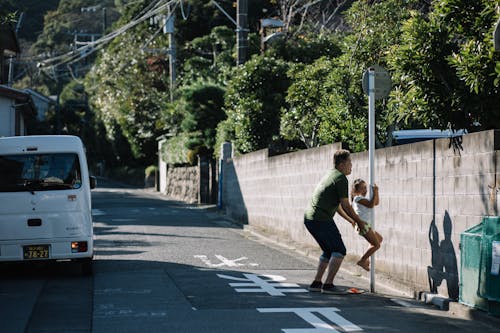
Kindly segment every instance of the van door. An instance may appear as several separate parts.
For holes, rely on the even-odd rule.
[[[0,175],[5,175],[0,178],[0,240],[20,240],[67,237],[81,235],[88,235],[91,231],[89,227],[91,217],[85,208],[86,202],[82,187],[82,180],[78,153],[37,153],[0,156]]]

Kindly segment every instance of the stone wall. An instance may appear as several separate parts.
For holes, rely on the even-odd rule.
[[[375,150],[375,180],[380,190],[380,203],[375,212],[375,229],[385,237],[382,247],[377,253],[376,272],[385,274],[414,292],[432,290],[454,298],[458,297],[460,262],[459,240],[461,232],[481,222],[484,215],[498,215],[500,205],[497,192],[500,187],[500,131],[493,130],[465,135],[460,147],[450,146],[450,139],[433,140]],[[342,146],[338,143],[317,148],[272,157],[268,157],[268,150],[263,150],[225,160],[223,164],[223,189],[222,204],[227,214],[242,222],[286,237],[305,246],[317,246],[303,226],[303,212],[314,188],[327,169],[333,167],[333,153]],[[339,218],[337,222],[348,250],[348,260],[355,260],[367,249],[367,242],[356,234],[348,223]],[[368,152],[352,154],[353,168],[352,174],[348,177],[350,182],[356,178],[362,178],[368,181],[369,173]]]
[[[166,174],[165,189],[161,192],[170,198],[189,203],[198,203],[199,183],[199,166],[194,166],[192,167],[166,167]]]

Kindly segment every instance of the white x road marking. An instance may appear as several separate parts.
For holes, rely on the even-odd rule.
[[[221,255],[215,255],[215,257],[221,262],[215,264],[210,261],[206,255],[196,255],[193,257],[201,259],[208,267],[215,268],[224,266],[231,267],[239,267],[249,265],[247,266],[252,266],[254,267],[259,265],[256,263],[247,263],[249,264],[240,263],[238,262],[249,259],[246,257],[242,257],[235,259],[231,260],[226,258]]]
[[[328,307],[326,308],[257,308],[258,311],[262,313],[276,313],[293,312],[313,326],[315,328],[297,329],[282,329],[283,332],[288,333],[340,333],[336,329],[326,322],[321,319],[312,312],[318,313],[346,332],[364,331],[360,327],[347,320],[338,314],[339,309],[334,307]]]
[[[92,216],[100,216],[105,215],[107,214],[103,211],[99,209],[92,209],[91,212],[92,212]]]
[[[236,283],[228,283],[232,287],[257,287],[255,288],[240,288],[234,289],[238,292],[255,293],[265,292],[272,296],[285,296],[285,293],[304,293],[308,291],[302,288],[297,288],[299,285],[292,283],[281,283],[286,280],[284,277],[276,275],[261,275],[264,279],[255,274],[248,274],[244,273],[245,278],[241,278],[222,274],[217,274],[220,278],[238,281],[243,281]]]

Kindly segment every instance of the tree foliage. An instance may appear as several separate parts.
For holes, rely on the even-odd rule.
[[[228,83],[225,104],[225,108],[230,126],[234,129],[236,150],[243,153],[265,148],[279,135],[280,119],[280,111],[285,105],[285,94],[290,82],[286,74],[289,65],[282,60],[260,56],[255,56],[236,69],[232,78]]]
[[[87,79],[87,84],[92,94],[92,102],[107,129],[108,137],[113,140],[118,125],[120,131],[128,141],[132,150],[133,157],[137,159],[144,159],[149,163],[153,163],[156,149],[156,138],[162,133],[161,120],[162,109],[168,99],[168,91],[162,82],[164,76],[162,71],[156,71],[148,66],[147,55],[141,52],[141,48],[144,38],[138,32],[124,34],[116,39],[112,44],[102,55],[94,69]]]
[[[181,124],[182,131],[187,133],[189,138],[186,147],[192,150],[196,150],[201,153],[206,152],[212,154],[216,138],[216,128],[219,122],[225,119],[226,115],[223,110],[224,100],[224,89],[218,86],[211,84],[198,84],[183,89],[182,98],[185,102],[184,107],[185,116]]]
[[[51,94],[61,92],[61,127],[69,133],[83,134],[85,128],[91,128],[97,133],[106,133],[109,151],[102,156],[112,156],[115,161],[138,161],[146,165],[156,161],[156,137],[168,136],[168,152],[186,155],[187,146],[192,156],[202,151],[218,153],[220,143],[230,139],[238,152],[249,152],[278,143],[301,141],[306,148],[342,140],[353,152],[367,149],[367,98],[361,88],[362,74],[370,65],[377,64],[389,70],[394,85],[390,96],[376,102],[377,146],[390,145],[390,131],[396,128],[466,128],[471,130],[500,127],[500,55],[493,50],[492,32],[499,17],[500,0],[443,0],[430,2],[425,0],[254,0],[249,8],[249,61],[240,67],[235,65],[236,51],[234,25],[211,1],[185,0],[175,10],[177,57],[177,82],[171,102],[166,53],[153,55],[147,49],[168,49],[167,36],[159,33],[158,26],[150,26],[145,22],[120,35],[95,58],[90,56],[69,71],[59,66],[40,75],[33,65],[25,67],[30,76],[18,82]],[[102,30],[101,18],[88,21],[79,8],[99,4],[114,8],[113,15],[122,15],[115,28],[132,20],[152,3],[148,0],[136,1],[56,0],[36,5],[46,15],[42,33],[32,49],[34,55],[51,56],[67,52],[73,48],[74,34],[84,24],[89,33]],[[279,16],[286,23],[282,36],[265,44],[265,51],[260,53],[259,19]],[[4,11],[19,13],[22,8],[13,0],[0,0]],[[234,14],[233,1],[221,0],[219,4],[230,14]],[[91,69],[81,90],[81,74]],[[170,160],[180,164],[188,159],[182,156]],[[59,4],[57,10],[46,12],[55,1]],[[50,126],[54,126],[56,118],[52,116]],[[92,107],[85,103],[88,96]]]
[[[475,131],[479,125],[483,128],[498,128],[500,124],[500,114],[497,106],[500,101],[497,65],[500,59],[499,55],[493,51],[492,37],[494,25],[499,16],[496,10],[500,1],[486,1],[444,0],[437,3],[429,15],[415,12],[403,27],[403,36],[404,44],[394,46],[390,59],[391,66],[401,85],[394,94],[390,105],[397,118],[409,125],[417,123],[427,127],[445,128],[449,126],[453,128],[464,128]]]

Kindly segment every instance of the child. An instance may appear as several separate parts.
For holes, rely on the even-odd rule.
[[[367,271],[370,271],[369,262],[369,258],[374,252],[378,250],[383,239],[382,236],[371,228],[372,221],[371,220],[371,211],[374,206],[378,205],[379,201],[378,187],[373,184],[372,191],[372,199],[366,197],[367,193],[367,185],[365,181],[361,179],[356,179],[353,183],[351,193],[352,207],[362,220],[367,222],[363,230],[357,229],[358,233],[366,239],[370,243],[370,247],[360,259],[357,264]]]

